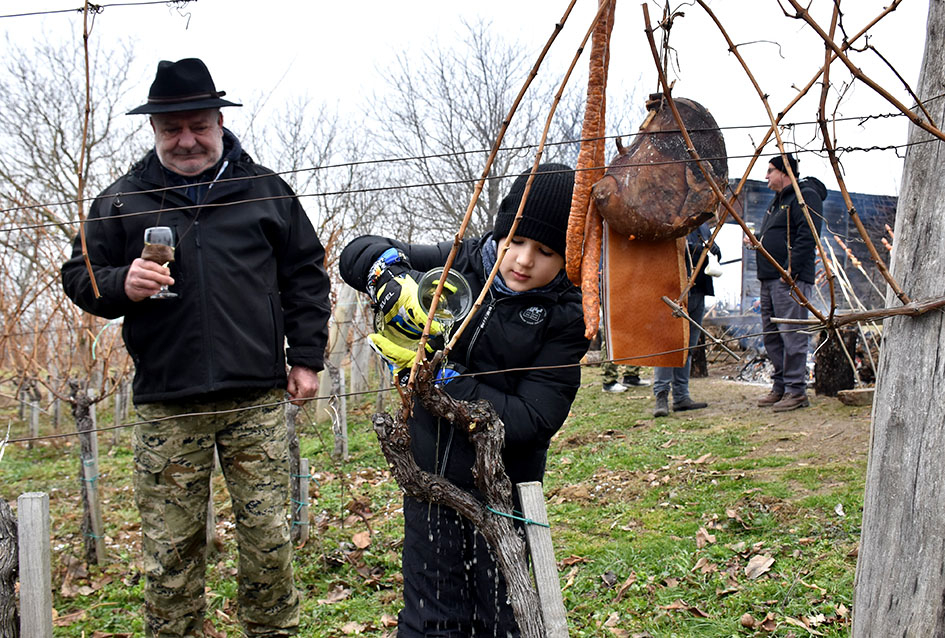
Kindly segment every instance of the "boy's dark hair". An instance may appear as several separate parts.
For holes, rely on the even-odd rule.
[[[522,214],[522,218],[516,230],[516,235],[540,242],[553,250],[563,257],[565,253],[567,228],[574,182],[574,170],[567,165],[556,163],[548,163],[539,165]],[[525,173],[518,176],[500,205],[495,222],[493,236],[497,241],[507,236],[519,206],[530,173]]]

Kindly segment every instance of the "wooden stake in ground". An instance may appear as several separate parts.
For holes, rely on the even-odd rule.
[[[52,638],[52,598],[50,556],[51,555],[50,536],[49,498],[46,493],[26,493],[18,497],[18,543],[19,557],[21,617],[20,629],[23,638]]]
[[[945,313],[936,310],[919,317],[896,317],[885,319],[875,396],[861,539],[855,584],[853,638],[888,636],[945,636],[945,587],[943,525],[945,518],[945,463],[941,457],[945,444],[945,401],[943,395],[945,348]],[[942,265],[945,261],[945,174],[941,169],[942,142],[913,125],[910,134],[896,219],[895,240],[891,261],[891,273],[911,297],[928,297],[945,293]],[[945,4],[933,1],[930,5],[925,53],[917,93],[924,100],[940,94],[945,81],[942,53],[945,48]],[[938,100],[927,103],[937,121],[945,121],[945,102]],[[887,293],[887,306],[896,303],[892,294]]]

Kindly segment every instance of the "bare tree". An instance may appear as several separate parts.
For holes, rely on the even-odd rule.
[[[398,55],[387,72],[391,94],[375,101],[371,114],[379,131],[370,138],[378,143],[378,151],[402,161],[390,166],[389,180],[402,188],[392,193],[387,213],[395,221],[398,236],[411,240],[421,240],[420,231],[440,239],[458,228],[489,151],[500,132],[505,118],[533,63],[523,47],[505,43],[491,32],[488,23],[467,24],[465,38],[454,46],[433,48],[416,61],[404,54]],[[505,149],[496,159],[491,176],[500,177],[522,171],[532,156],[553,95],[546,80],[534,84],[512,121],[505,138]],[[474,235],[491,228],[492,220],[508,184],[498,180],[488,180],[469,226]],[[552,146],[545,158],[551,159],[558,148]]]
[[[457,231],[489,152],[502,129],[503,123],[538,54],[514,42],[506,42],[492,32],[489,23],[465,24],[465,36],[459,42],[434,47],[416,59],[401,53],[384,73],[391,92],[375,100],[370,114],[378,129],[369,139],[377,143],[376,151],[396,160],[385,166],[384,180],[398,189],[389,194],[384,215],[390,226],[385,229],[408,241],[441,239]],[[513,177],[530,166],[561,78],[542,69],[523,99],[505,135],[504,141],[470,222],[469,231],[472,236],[490,230],[499,205],[510,184],[504,177]],[[555,113],[542,161],[560,161],[575,165],[583,118],[585,82],[576,73]],[[618,94],[611,130],[619,132],[634,120],[642,120],[643,104]]]
[[[285,105],[261,127],[251,127],[247,135],[248,147],[257,155],[261,163],[280,173],[299,196],[326,250],[326,266],[331,274],[337,271],[334,264],[341,249],[353,235],[370,231],[381,194],[373,180],[377,166],[360,162],[358,142],[363,136],[358,135],[325,106],[300,97],[294,102]],[[252,118],[254,122],[261,119],[257,116]]]
[[[7,210],[0,232],[0,319],[3,323],[2,344],[5,365],[19,387],[44,385],[52,395],[71,404],[82,444],[83,461],[90,457],[94,439],[87,433],[93,423],[90,406],[117,391],[132,366],[115,330],[106,330],[107,322],[81,312],[65,300],[59,285],[59,267],[71,249],[71,240],[78,231],[77,218],[83,192],[97,192],[129,167],[132,158],[141,155],[142,147],[131,140],[141,123],[122,117],[132,83],[133,55],[130,47],[90,53],[89,67],[90,102],[87,98],[84,48],[79,42],[39,43],[24,49],[7,42],[7,65],[0,73],[0,202]],[[88,560],[100,559],[90,538],[90,515],[87,507],[82,522]],[[83,497],[89,488],[82,481]]]
[[[0,154],[0,202],[5,208],[21,207],[14,216],[7,216],[6,228],[13,218],[18,225],[53,223],[61,232],[60,240],[72,238],[77,231],[74,221],[75,203],[78,185],[83,113],[86,107],[84,63],[81,46],[76,42],[39,42],[26,49],[7,40],[6,45],[6,64],[0,75],[0,139],[3,145]],[[127,44],[116,49],[94,51],[90,66],[94,100],[91,105],[88,133],[85,145],[86,159],[82,172],[88,192],[95,193],[128,169],[134,159],[142,154],[143,145],[133,137],[142,126],[142,122],[122,116],[130,101],[128,93],[133,86],[133,51]]]

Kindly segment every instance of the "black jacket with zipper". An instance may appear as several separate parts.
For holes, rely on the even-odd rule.
[[[807,222],[792,185],[789,185],[776,194],[765,215],[758,236],[764,249],[795,279],[812,284],[815,278],[816,240]],[[798,182],[818,235],[822,226],[823,202],[827,194],[826,186],[816,178],[808,177]],[[757,252],[756,257],[757,276],[759,280],[779,279],[780,275],[774,265]]]
[[[580,362],[589,345],[585,337],[580,291],[566,280],[549,292],[508,296],[496,294],[493,286],[452,352],[449,363],[459,374],[502,372],[455,378],[443,387],[450,396],[460,400],[490,400],[505,425],[504,463],[512,484],[543,479],[547,451],[551,438],[565,422],[581,380]],[[466,489],[474,486],[471,471],[475,452],[468,438],[444,421],[433,417],[417,402],[410,424],[413,454],[420,468],[443,476]],[[412,270],[424,271],[444,265],[453,242],[416,246],[376,236],[361,236],[350,243],[340,255],[340,272],[347,283],[363,293],[370,266],[387,248],[396,247],[408,256]],[[492,241],[491,235],[463,241],[452,267],[466,277],[477,298],[488,277],[482,263],[482,243]]]
[[[330,315],[329,279],[324,267],[324,252],[311,223],[289,185],[243,153],[237,138],[224,128],[224,152],[220,163],[199,178],[214,181],[210,187],[188,187],[163,167],[153,150],[93,201],[85,228],[88,254],[101,296],[95,297],[77,236],[72,257],[61,268],[64,291],[82,309],[105,318],[124,316],[123,339],[135,364],[134,397],[136,403],[198,398],[221,392],[286,387],[286,362],[321,371],[327,339],[327,322]],[[169,265],[177,298],[132,302],[125,294],[124,281],[132,261],[142,253],[144,228],[158,225],[172,226],[176,239],[175,260]],[[199,204],[190,198],[199,189]]]

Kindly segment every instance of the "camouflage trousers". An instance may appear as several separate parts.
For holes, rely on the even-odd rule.
[[[299,622],[299,596],[293,583],[292,550],[287,519],[288,485],[288,447],[281,390],[265,392],[250,392],[239,400],[143,404],[136,407],[142,422],[134,428],[135,496],[141,519],[145,588],[146,636],[153,638],[201,637],[205,610],[206,524],[211,475],[216,448],[231,499],[239,551],[238,576],[238,614],[248,636],[294,636]]]
[[[640,377],[641,370],[640,366],[619,366],[609,361],[601,364],[602,374],[602,382],[605,384],[621,381],[626,377]],[[621,375],[619,369],[621,367],[623,368],[623,375]]]

